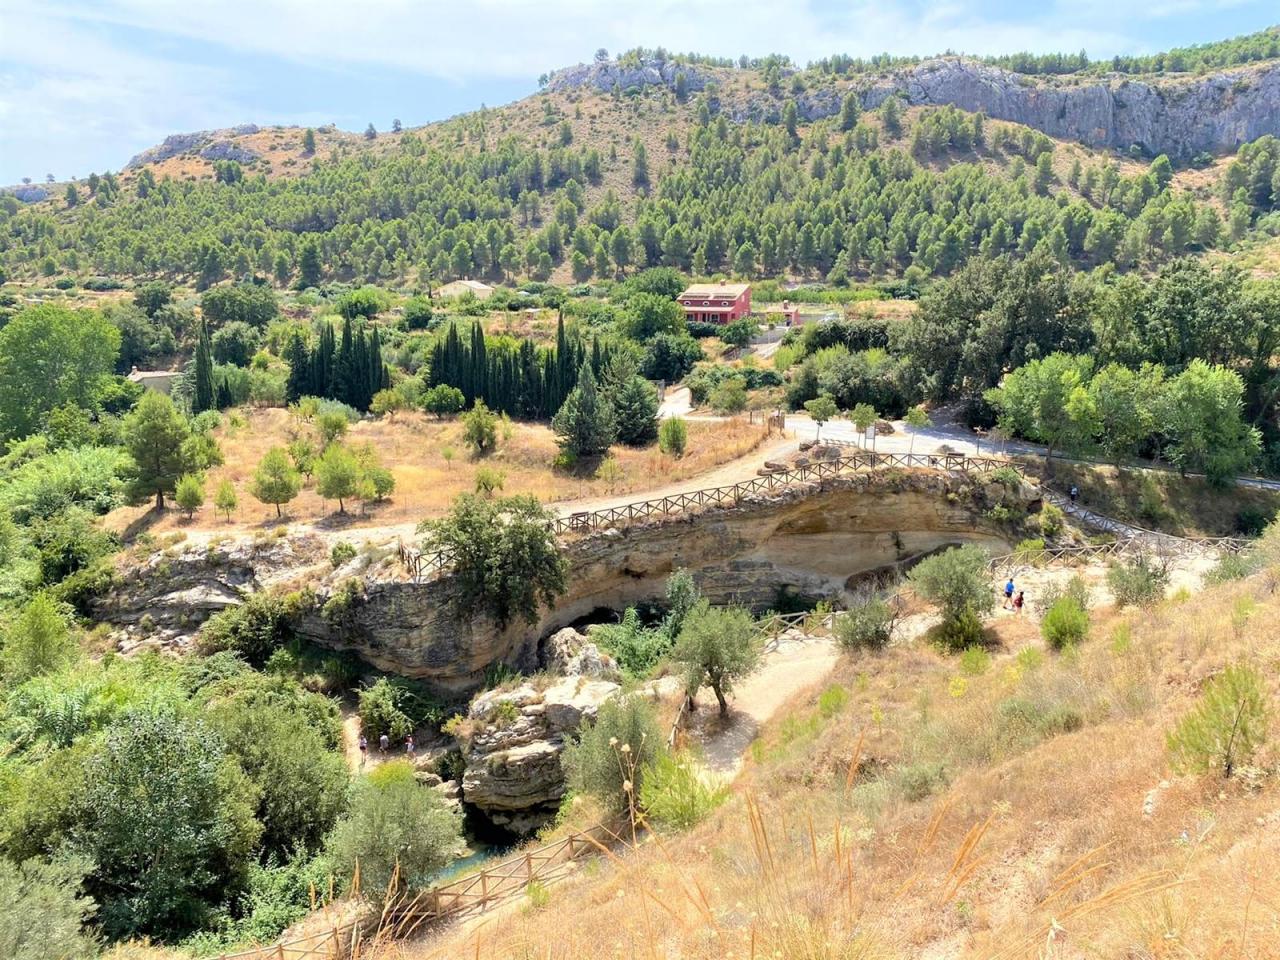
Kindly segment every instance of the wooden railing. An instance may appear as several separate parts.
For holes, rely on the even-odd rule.
[[[293,939],[220,956],[215,960],[344,960],[355,955],[359,944],[383,931],[398,938],[442,921],[456,919],[525,893],[533,883],[550,884],[569,876],[574,862],[616,844],[630,842],[620,826],[601,823],[548,844],[515,855],[470,874],[423,891],[385,909],[379,916],[351,921]]]
[[[616,529],[644,520],[691,513],[711,508],[738,505],[745,499],[794,485],[812,483],[854,471],[886,468],[929,469],[978,473],[1007,468],[1023,474],[1023,468],[1013,461],[995,457],[977,457],[960,454],[926,454],[874,453],[864,451],[847,456],[814,462],[788,470],[775,471],[729,485],[707,488],[558,517],[550,524],[557,537],[588,534],[612,528]],[[400,559],[417,582],[442,573],[450,567],[453,558],[445,551],[423,552],[402,542],[397,546]]]
[[[1107,543],[1024,549],[992,558],[988,563],[988,569],[992,571],[1027,569],[1058,563],[1070,564],[1110,559],[1121,556],[1148,555],[1163,559],[1171,559],[1197,552],[1235,553],[1247,547],[1252,541],[1236,537],[1206,538],[1182,538],[1161,534],[1161,540],[1154,541],[1141,537],[1125,537]]]

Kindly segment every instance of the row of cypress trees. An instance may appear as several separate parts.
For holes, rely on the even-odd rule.
[[[325,322],[314,346],[309,346],[301,332],[295,332],[286,346],[285,357],[291,368],[286,391],[290,403],[302,396],[314,396],[335,399],[359,410],[369,410],[374,394],[390,386],[390,374],[382,358],[380,334],[376,326],[367,330],[363,324],[355,325],[351,319],[346,319],[343,324],[340,343],[336,340],[332,325]]]
[[[201,322],[194,358],[194,390],[191,401],[193,414],[215,409],[222,410],[234,405],[234,400],[230,386],[225,375],[216,383],[212,351],[207,325]]]
[[[586,360],[598,378],[613,351],[598,339],[593,339],[589,350],[580,337],[567,335],[562,319],[557,328],[555,348],[540,348],[531,340],[524,338],[515,349],[494,350],[486,341],[480,324],[474,321],[464,338],[456,323],[451,324],[445,336],[436,342],[429,354],[428,387],[444,384],[461,389],[468,407],[480,398],[493,410],[524,420],[549,419],[559,410],[578,382],[580,369]]]

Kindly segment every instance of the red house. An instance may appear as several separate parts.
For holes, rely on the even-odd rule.
[[[747,316],[751,313],[751,287],[747,284],[728,283],[722,280],[717,283],[691,285],[679,295],[678,299],[685,312],[687,320],[728,324]]]

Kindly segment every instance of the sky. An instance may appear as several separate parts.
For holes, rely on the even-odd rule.
[[[950,49],[971,54],[1086,50],[1094,58],[1146,53],[1248,33],[1280,21],[1274,0],[725,0],[217,0],[0,0],[0,185],[53,175],[60,180],[121,168],[131,156],[173,133],[250,123],[316,125],[332,122],[345,129],[388,128],[395,117],[410,127],[534,93],[541,73],[589,59],[599,47],[614,52],[642,46],[726,56],[784,53],[800,64],[834,53],[925,55]]]

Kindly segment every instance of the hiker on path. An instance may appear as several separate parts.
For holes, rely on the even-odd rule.
[[[362,768],[367,760],[368,752],[368,742],[367,737],[362,733],[358,740],[361,759],[361,766]]]
[[[380,752],[385,754],[389,751],[390,741],[388,734],[384,732],[379,739]]]
[[[413,735],[411,733],[406,737],[405,746],[405,753],[411,756],[414,755],[415,749],[415,744]]]
[[[1024,591],[1019,591],[1013,602],[1013,607],[1015,615],[1020,615],[1022,609],[1024,604]]]
[[[1078,488],[1074,483],[1070,488],[1069,493],[1069,497],[1072,504],[1076,504],[1079,494]]]
[[[1008,608],[1013,597],[1015,589],[1014,581],[1011,576],[1004,587],[1004,601],[1002,606],[1003,610]]]

